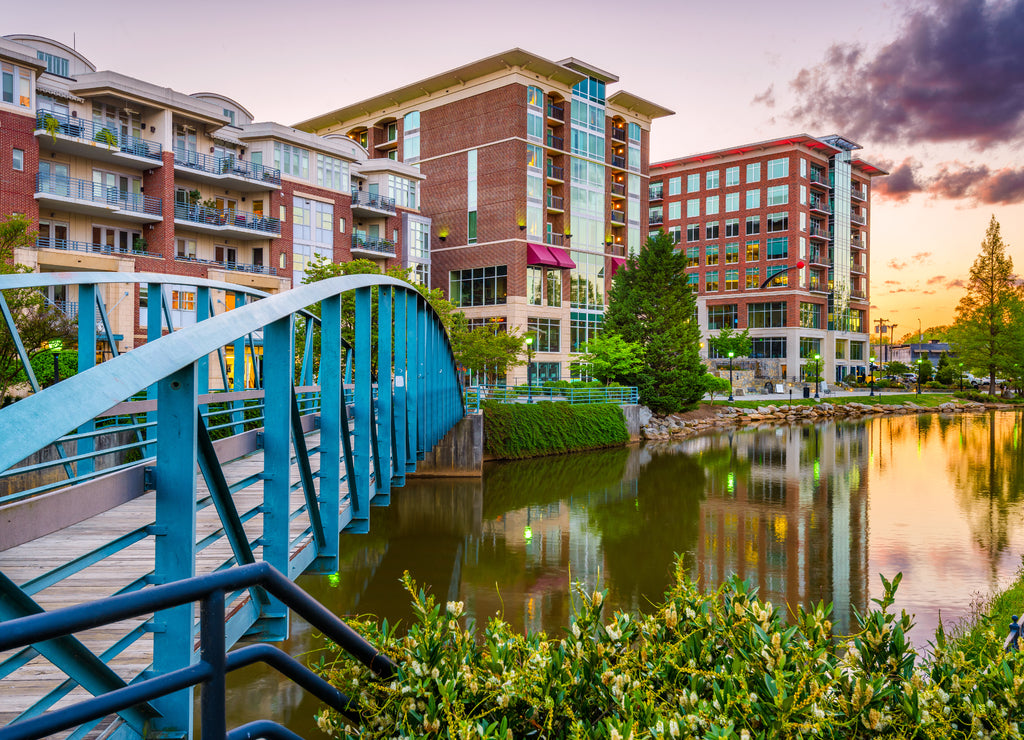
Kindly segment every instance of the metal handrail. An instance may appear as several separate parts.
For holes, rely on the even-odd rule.
[[[351,193],[353,207],[359,206],[386,211],[393,214],[396,210],[395,199],[375,193],[353,189]]]
[[[227,154],[220,156],[212,156],[175,146],[173,149],[175,166],[196,169],[213,175],[236,176],[251,180],[257,180],[276,185],[281,185],[280,170],[240,159],[236,154]]]
[[[224,261],[212,260],[176,255],[174,260],[178,261],[202,264],[222,268],[233,271],[261,274],[277,275],[277,269],[272,266],[260,265],[245,263],[234,261]]]
[[[611,403],[626,404],[635,404],[639,402],[638,387],[629,386],[596,388],[592,387],[550,387],[535,385],[529,390],[525,384],[510,387],[491,385],[480,385],[468,387],[465,392],[467,408],[478,410],[482,401],[491,400],[503,403],[519,403],[532,394],[533,398],[555,401],[563,401],[573,404]]]
[[[281,221],[276,218],[267,218],[261,215],[232,209],[219,209],[179,202],[174,203],[174,219],[200,224],[224,227],[244,228],[277,236],[281,235]]]
[[[112,207],[116,210],[133,212],[158,217],[162,217],[162,198],[149,196],[139,193],[133,193],[92,181],[50,174],[40,173],[36,174],[36,188],[35,192],[65,198],[96,203]]]
[[[127,248],[95,243],[43,237],[36,237],[36,248],[44,248],[73,251],[107,254],[115,254],[145,256],[154,256],[144,249]]]
[[[201,736],[212,739],[226,737],[226,673],[259,662],[265,662],[356,723],[360,718],[351,699],[280,649],[265,644],[251,645],[227,653],[225,630],[225,595],[257,587],[276,598],[385,681],[399,670],[395,663],[267,562],[258,562],[82,604],[5,621],[0,637],[0,652],[23,647],[183,605],[200,602],[200,658],[198,663],[95,696],[76,704],[7,725],[0,733],[5,740],[28,740],[45,737],[197,685],[201,685]]]
[[[96,142],[117,148],[122,153],[162,161],[162,145],[158,142],[128,135],[119,134],[117,130],[90,120],[75,118],[58,112],[37,110],[35,130],[45,132],[55,136],[59,135],[91,142]],[[51,118],[56,123],[50,123]]]
[[[390,256],[395,256],[396,252],[396,247],[395,243],[389,240],[377,237],[363,236],[354,233],[351,242],[351,249],[356,250],[364,250]]]

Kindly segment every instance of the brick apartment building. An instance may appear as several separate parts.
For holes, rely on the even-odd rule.
[[[649,225],[652,230],[664,229],[688,255],[688,279],[698,294],[698,316],[705,343],[702,353],[711,359],[705,338],[725,327],[750,330],[755,358],[766,375],[798,381],[813,370],[819,354],[823,379],[839,381],[850,375],[864,376],[869,363],[869,210],[871,177],[887,173],[853,156],[859,145],[837,136],[817,138],[804,134],[681,157],[651,164]]]
[[[161,273],[206,278],[277,292],[301,282],[307,261],[320,254],[337,262],[366,257],[384,266],[416,264],[415,254],[425,253],[431,222],[418,211],[421,172],[412,165],[373,156],[347,136],[318,136],[274,123],[254,123],[252,113],[236,102],[218,93],[202,92],[188,95],[112,71],[100,71],[78,51],[39,36],[11,35],[0,39],[0,215],[16,212],[28,215],[40,234],[34,247],[16,252],[15,259],[42,272],[84,270]],[[102,290],[121,351],[145,341],[148,295],[134,284],[115,284]],[[170,288],[174,325],[183,326],[196,321],[196,292],[184,285]],[[51,288],[47,298],[71,315],[78,309],[75,289]],[[233,305],[233,294],[216,292],[214,310],[220,312]]]
[[[647,235],[649,138],[651,121],[672,112],[623,90],[608,92],[617,76],[572,58],[555,62],[516,48],[300,122],[295,127],[325,137],[348,136],[372,154],[416,166],[426,178],[422,186],[422,212],[434,224],[421,270],[432,287],[441,289],[477,325],[493,319],[507,327],[533,332],[537,381],[569,377],[569,356],[601,326],[612,274]],[[508,382],[526,382],[525,366],[511,372]]]

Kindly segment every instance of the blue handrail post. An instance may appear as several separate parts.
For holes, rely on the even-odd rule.
[[[265,362],[263,375],[265,395],[264,417],[263,548],[263,559],[280,571],[291,576],[289,565],[289,533],[292,400],[294,373],[294,361]],[[267,325],[264,329],[264,354],[271,358],[294,358],[293,316],[289,315]],[[266,607],[258,624],[263,639],[280,640],[287,636],[287,610],[278,600],[271,600],[270,605]]]
[[[149,283],[147,287],[147,343],[153,342],[159,339],[162,335],[163,316],[162,309],[162,297],[163,285],[158,283]],[[158,396],[158,389],[156,383],[148,388],[146,392],[148,400],[156,400]],[[142,453],[144,457],[150,457],[155,454],[155,445],[147,444]],[[147,422],[154,425],[157,421],[158,411],[147,412]],[[155,426],[150,426],[147,432],[147,439],[153,439]]]
[[[196,539],[197,393],[197,365],[193,363],[163,378],[158,384],[159,416],[157,420],[155,542],[154,576],[157,583],[162,584],[193,577],[195,573]],[[193,655],[193,606],[189,604],[158,611],[154,620],[162,627],[153,634],[153,670],[159,675],[190,666]],[[191,688],[154,700],[154,706],[162,716],[154,722],[156,730],[167,733],[189,733],[192,727],[193,693]]]
[[[394,406],[395,434],[392,447],[394,459],[392,482],[392,486],[403,486],[405,481],[407,450],[406,389],[408,376],[407,365],[407,290],[396,290],[394,304]]]
[[[393,406],[392,355],[393,321],[392,314],[392,302],[393,291],[390,286],[379,286],[378,291],[378,322],[377,399],[378,441],[379,469],[382,475],[376,482],[377,495],[387,499],[390,495],[392,477],[394,468],[393,461],[392,418]]]
[[[339,544],[341,466],[341,436],[349,431],[341,426],[341,405],[345,402],[341,377],[342,352],[341,341],[341,296],[333,296],[321,302],[320,384],[321,388],[320,433],[320,498],[324,524],[325,543],[314,564],[317,572],[332,573],[338,570]]]
[[[200,659],[211,668],[212,677],[202,685],[200,701],[201,713],[202,738],[221,738],[226,736],[226,713],[225,709],[226,675],[225,594],[220,590],[216,590],[202,598],[200,605]]]
[[[417,346],[417,310],[418,296],[407,292],[406,299],[406,403],[407,413],[405,419],[406,473],[416,471],[419,397],[421,390],[419,379]]]
[[[79,288],[78,339],[78,372],[80,373],[94,366],[97,346],[96,335],[97,312],[96,307],[96,286],[92,284],[81,284]],[[77,443],[76,454],[81,455],[93,452],[96,440],[90,436],[80,438]],[[78,475],[94,472],[95,461],[91,456],[80,460],[75,467]],[[95,430],[95,421],[90,421],[78,428],[78,434],[87,434]]]
[[[232,372],[233,390],[237,392],[245,389],[247,376],[246,370],[245,341],[244,337],[238,337],[233,344],[233,365]],[[244,430],[244,413],[245,401],[235,401],[231,406],[238,411],[232,412],[232,434],[241,434]],[[234,307],[238,308],[245,305],[245,293],[234,292]]]
[[[355,441],[354,459],[355,473],[354,480],[350,482],[350,492],[353,505],[353,519],[348,531],[363,533],[369,531],[370,473],[372,464],[370,446],[370,427],[373,422],[372,407],[372,378],[371,371],[372,337],[371,330],[372,288],[357,288],[355,298],[355,333],[354,360],[355,364],[354,411],[353,415]]]
[[[198,286],[196,296],[196,319],[198,323],[209,319],[211,314],[210,307],[210,295],[209,288],[205,286]],[[209,390],[209,356],[204,356],[198,360],[197,364],[198,384],[198,392],[205,395]]]
[[[427,315],[422,297],[418,295],[415,297],[416,311],[416,330],[417,382],[420,389],[417,406],[416,455],[416,461],[423,460],[425,456],[428,403],[430,387],[427,377],[426,337]]]

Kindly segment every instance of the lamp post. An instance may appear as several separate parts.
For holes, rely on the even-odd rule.
[[[528,374],[528,403],[532,404],[532,350],[533,336],[527,336],[525,339],[528,357],[527,376]]]
[[[820,400],[819,390],[820,372],[820,354],[816,354],[814,358],[815,360],[815,393],[814,397],[816,400]]]
[[[875,396],[874,380],[875,362],[876,358],[872,355],[870,358],[870,363],[869,367],[870,375],[870,395],[871,397]]]
[[[920,356],[916,362],[917,368],[917,372],[916,377],[917,385],[916,392],[919,397],[921,393],[921,378],[923,357],[922,359]]]
[[[730,394],[728,400],[729,402],[733,402],[733,362],[734,352],[730,351],[729,353],[728,351],[730,376],[729,380],[730,386]]]
[[[963,390],[963,363],[958,363],[959,390],[962,394]]]
[[[52,353],[53,363],[53,378],[51,384],[52,386],[59,382],[60,378],[59,357],[63,347],[63,343],[61,339],[49,340],[48,347]]]

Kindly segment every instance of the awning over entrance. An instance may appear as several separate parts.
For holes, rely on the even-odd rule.
[[[571,269],[576,267],[575,263],[571,258],[567,250],[555,247],[549,247],[549,250],[554,257],[558,262],[560,267],[566,269]]]
[[[623,258],[612,257],[611,260],[612,264],[610,273],[613,277],[619,269],[623,268],[626,264],[627,260]]]
[[[527,265],[542,265],[565,269],[575,268],[576,264],[570,257],[566,250],[557,247],[553,247],[537,244],[527,243]]]

